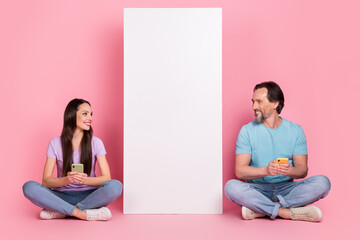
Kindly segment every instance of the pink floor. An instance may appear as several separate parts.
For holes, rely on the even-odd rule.
[[[299,239],[359,239],[360,224],[357,216],[344,207],[336,206],[329,208],[328,201],[335,203],[334,196],[329,195],[329,199],[320,200],[316,205],[323,210],[324,217],[322,222],[318,223],[299,222],[277,219],[273,221],[268,219],[259,219],[248,221],[241,219],[240,208],[234,205],[226,208],[223,215],[122,215],[122,199],[118,200],[109,207],[113,214],[113,218],[106,222],[89,222],[73,219],[40,220],[39,215],[40,209],[24,199],[18,198],[11,202],[22,203],[22,208],[14,211],[9,208],[3,209],[8,217],[2,217],[1,232],[1,239],[117,239],[290,239],[294,240]]]

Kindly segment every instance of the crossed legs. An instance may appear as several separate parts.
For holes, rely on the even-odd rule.
[[[274,220],[278,216],[288,219],[290,218],[290,208],[294,208],[307,205],[317,201],[325,197],[330,190],[331,185],[329,180],[326,176],[318,175],[296,182],[287,182],[275,184],[263,184],[247,183],[237,180],[231,180],[226,183],[225,188],[225,193],[228,199],[241,206],[244,206],[256,212],[265,214]]]
[[[122,183],[116,180],[109,180],[102,185],[98,189],[80,192],[60,192],[51,190],[36,182],[32,181],[26,182],[23,187],[23,191],[26,198],[36,205],[47,210],[55,211],[66,215],[75,217],[86,220],[86,209],[94,209],[106,206],[112,202],[120,196],[122,191]]]

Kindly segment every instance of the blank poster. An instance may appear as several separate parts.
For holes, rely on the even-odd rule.
[[[181,8],[141,9],[129,8],[124,10],[124,214],[222,214],[222,45],[222,10],[218,8]]]

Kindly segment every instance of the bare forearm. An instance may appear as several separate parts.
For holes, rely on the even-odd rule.
[[[259,167],[243,166],[236,171],[236,176],[240,179],[247,180],[251,180],[264,177],[267,176],[272,176],[283,173],[279,172],[278,173],[274,172],[270,173],[268,167]],[[304,178],[307,176],[307,172],[308,170],[307,166],[300,165],[302,166],[292,167],[288,173],[282,175],[288,176],[295,179]]]
[[[48,177],[50,178],[43,179],[42,184],[44,186],[48,188],[55,188],[64,186],[70,184],[70,183],[66,177],[58,178]]]
[[[111,180],[111,178],[107,176],[100,176],[98,177],[87,177],[87,178],[84,184],[87,185],[96,186],[100,186],[107,181]]]
[[[307,175],[308,170],[307,166],[298,166],[296,167],[292,167],[289,175],[288,176],[294,179],[305,178]]]
[[[242,166],[241,168],[236,171],[236,174],[237,178],[245,180],[251,180],[264,177],[268,175],[267,168],[268,167],[258,167],[246,166]]]

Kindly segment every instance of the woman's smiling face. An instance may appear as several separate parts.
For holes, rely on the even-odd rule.
[[[77,113],[76,118],[77,124],[76,122],[77,128],[78,129],[84,131],[84,130],[89,131],[92,123],[92,117],[93,113],[90,105],[86,103],[84,103],[80,105],[78,110]]]

